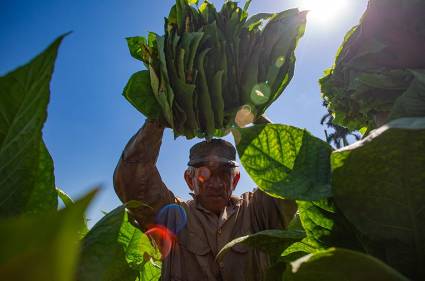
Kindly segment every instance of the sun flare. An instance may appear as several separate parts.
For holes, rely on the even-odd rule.
[[[313,20],[316,20],[322,22],[330,22],[340,17],[347,8],[348,6],[348,0],[299,0],[300,2],[299,8],[303,10],[310,10],[308,17]]]

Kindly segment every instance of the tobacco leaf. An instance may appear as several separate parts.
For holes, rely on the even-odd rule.
[[[365,139],[332,154],[332,185],[336,204],[342,211],[348,220],[364,235],[380,244],[386,251],[384,258],[388,264],[399,270],[407,276],[419,280],[425,278],[425,271],[423,267],[425,260],[425,175],[424,171],[425,163],[425,117],[418,118],[403,118],[395,120],[374,131]]]

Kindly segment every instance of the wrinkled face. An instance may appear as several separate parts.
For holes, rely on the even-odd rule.
[[[207,165],[186,170],[185,178],[190,188],[195,194],[198,201],[203,207],[212,212],[219,214],[225,207],[228,203],[234,189],[239,179],[239,171],[238,171],[231,167],[212,162]]]

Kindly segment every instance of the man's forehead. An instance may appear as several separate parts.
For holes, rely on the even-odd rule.
[[[205,161],[196,166],[197,167],[207,167],[211,169],[215,169],[223,167],[229,168],[233,167],[229,165],[229,164],[221,162],[213,161]]]
[[[224,140],[220,139],[213,139],[210,141],[205,141],[195,144],[190,150],[189,161],[188,165],[196,167],[202,165],[207,162],[216,162],[226,164],[232,166],[237,166],[237,163],[235,161],[236,151],[232,144]],[[213,166],[217,164],[212,163]]]
[[[218,156],[214,154],[210,154],[203,157],[204,162],[208,164],[209,165],[224,165],[223,162],[223,158]]]

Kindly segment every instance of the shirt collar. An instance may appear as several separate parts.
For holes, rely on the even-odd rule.
[[[241,198],[235,196],[231,196],[229,203],[221,213],[219,216],[219,222],[220,226],[230,218],[236,211],[240,206],[242,201]],[[205,208],[198,202],[195,194],[193,193],[189,193],[193,198],[195,202],[195,205],[196,209],[208,214],[213,214],[213,213]]]

